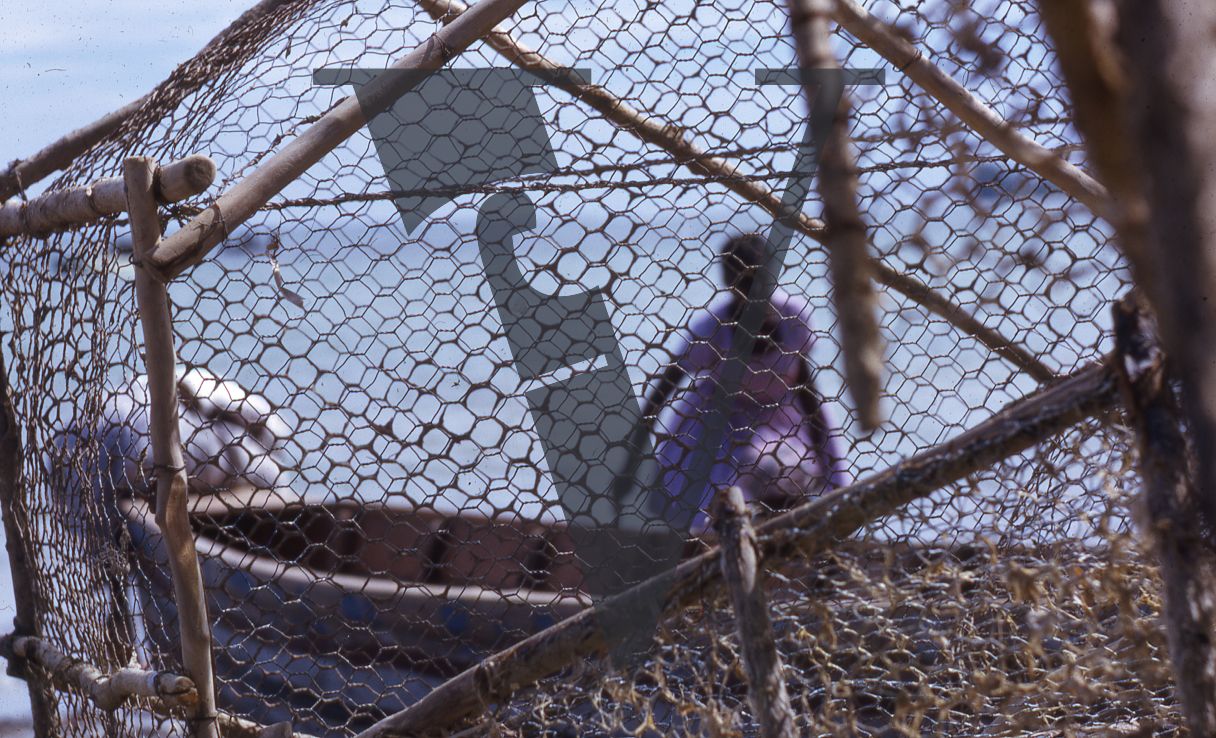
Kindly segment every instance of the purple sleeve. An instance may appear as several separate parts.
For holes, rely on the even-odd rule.
[[[723,344],[729,342],[729,329],[723,326],[719,309],[711,308],[698,313],[691,323],[688,330],[673,356],[675,363],[691,376],[706,371],[719,362],[723,352],[729,348]]]
[[[782,329],[785,334],[783,340],[788,350],[793,350],[804,355],[808,354],[813,346],[814,334],[811,318],[811,305],[805,300],[791,295],[782,289],[774,293],[773,300],[774,304],[782,318]]]

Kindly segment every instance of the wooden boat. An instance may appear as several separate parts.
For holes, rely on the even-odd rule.
[[[314,505],[248,490],[240,493],[193,498],[191,515],[212,624],[221,707],[266,724],[291,718],[298,729],[321,734],[365,725],[420,698],[445,678],[478,662],[481,658],[588,606],[591,599],[578,589],[582,579],[565,526],[463,513],[454,516],[427,509],[341,503]],[[117,502],[133,545],[137,587],[142,606],[146,638],[159,652],[178,653],[176,617],[164,543],[147,500],[129,496]]]

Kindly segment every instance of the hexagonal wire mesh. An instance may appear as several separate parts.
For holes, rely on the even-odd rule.
[[[560,171],[474,186],[406,233],[368,133],[357,134],[277,196],[215,253],[170,286],[184,393],[194,398],[182,421],[197,500],[194,516],[214,632],[221,709],[263,723],[291,719],[298,731],[346,736],[415,701],[460,669],[586,605],[584,578],[479,260],[473,226],[478,207],[492,192],[527,192],[537,203],[538,225],[516,244],[519,264],[536,290],[564,295],[602,286],[637,396],[671,363],[691,321],[723,296],[716,252],[729,235],[771,227],[769,213],[557,89],[535,88]],[[800,729],[809,734],[1053,734],[1145,723],[1163,730],[1177,723],[1157,624],[1158,584],[1128,535],[1127,492],[1136,486],[1122,429],[1097,418],[875,521],[829,554],[769,571],[768,594]],[[149,497],[141,347],[122,217],[85,229],[8,244],[12,387],[23,428],[26,526],[44,635],[64,651],[109,669],[132,664],[180,671],[173,604]],[[914,276],[1061,374],[1098,358],[1108,345],[1108,307],[1129,282],[1106,223],[957,122],[895,69],[883,87],[856,89],[850,131],[861,171],[862,208],[875,256],[893,271]],[[742,177],[779,193],[806,119],[800,89],[756,85],[754,70],[795,64],[784,5],[767,2],[571,3],[530,3],[509,22],[512,35],[561,65],[590,69],[592,81],[738,169]],[[289,1],[178,70],[120,130],[75,162],[58,185],[116,175],[124,156],[212,156],[225,190],[350,91],[312,83],[316,68],[385,66],[426,39],[437,23],[411,2]],[[854,479],[955,436],[1039,386],[1023,371],[897,290],[882,288],[886,422],[869,437],[859,433],[843,384],[824,250],[799,234],[779,287],[807,301],[817,340],[804,350]],[[487,708],[479,729],[504,735],[754,734],[729,605],[716,595],[663,620],[646,662],[623,671],[595,658]],[[1020,132],[1076,161],[1077,148],[1044,32],[1028,1],[875,3],[870,6]],[[57,693],[65,734],[181,732],[177,720],[151,717],[138,702],[109,715],[72,693]],[[842,32],[833,38],[843,66],[888,68],[884,59]],[[462,67],[504,66],[494,49],[478,42],[457,60]],[[207,205],[209,197],[167,209],[170,231]]]

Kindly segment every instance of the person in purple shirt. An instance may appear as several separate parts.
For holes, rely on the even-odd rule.
[[[675,508],[697,506],[689,532],[700,535],[709,525],[706,510],[716,490],[737,485],[762,513],[788,508],[807,498],[849,483],[849,477],[835,432],[812,380],[813,370],[808,357],[814,338],[808,302],[775,288],[737,391],[729,400],[727,427],[703,489],[691,489],[692,463],[708,427],[707,414],[713,412],[714,394],[732,351],[732,339],[757,272],[765,262],[766,242],[760,234],[743,234],[730,239],[720,251],[725,290],[687,328],[669,366],[653,381],[642,412],[643,421],[633,439],[637,449],[650,432],[655,432],[659,487],[666,496],[667,517],[687,519],[690,510],[681,515]]]

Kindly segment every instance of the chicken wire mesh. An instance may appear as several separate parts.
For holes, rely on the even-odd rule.
[[[405,227],[367,129],[337,148],[233,232],[221,250],[171,284],[193,514],[213,630],[220,709],[265,724],[285,720],[314,735],[349,735],[410,704],[478,660],[587,606],[589,574],[573,543],[476,246],[477,209],[495,193],[525,193],[536,203],[536,225],[516,242],[516,261],[533,289],[564,296],[602,287],[635,396],[643,397],[680,357],[690,326],[725,300],[718,252],[727,237],[772,226],[765,209],[554,87],[533,87],[557,168],[465,187],[411,230]],[[1052,735],[1172,730],[1177,723],[1159,625],[1159,584],[1129,533],[1129,497],[1136,487],[1127,438],[1114,417],[1097,418],[877,520],[828,554],[768,571],[768,595],[800,731],[810,734]],[[181,672],[176,618],[159,531],[151,513],[145,384],[126,223],[120,216],[80,230],[7,244],[8,365],[23,445],[21,538],[34,574],[41,633],[65,652],[109,670],[132,664]],[[1129,283],[1106,223],[959,123],[877,54],[841,31],[833,40],[843,67],[888,69],[885,86],[850,90],[863,214],[878,261],[929,286],[1058,374],[1097,359],[1108,349],[1109,305]],[[755,71],[796,65],[784,4],[728,2],[530,4],[508,23],[513,37],[562,66],[587,70],[591,81],[778,195],[792,165],[807,113],[799,87],[758,85]],[[313,81],[318,69],[384,67],[427,39],[438,23],[412,3],[281,1],[176,71],[117,132],[77,160],[57,184],[83,184],[119,172],[123,157],[144,154],[165,162],[204,152],[216,162],[223,192],[352,90]],[[879,313],[886,345],[882,427],[862,435],[844,387],[823,248],[800,233],[778,287],[805,305],[815,338],[782,354],[804,360],[840,447],[844,476],[857,479],[957,435],[1038,386],[1040,382],[914,298],[883,287]],[[477,730],[499,735],[754,734],[729,604],[713,596],[661,622],[647,659],[626,669],[596,658],[486,708]],[[1028,2],[870,4],[870,8],[1026,136],[1081,161],[1044,31]],[[153,717],[139,701],[108,714],[72,692],[55,692],[64,735],[182,733],[180,717]],[[506,66],[495,49],[477,42],[455,62],[466,69]],[[209,204],[208,197],[166,208],[170,232]],[[678,425],[665,407],[655,441]]]

